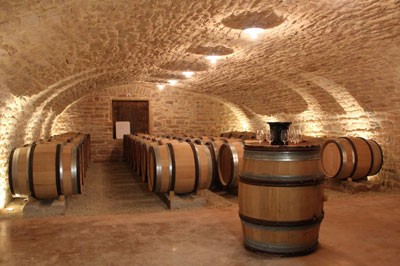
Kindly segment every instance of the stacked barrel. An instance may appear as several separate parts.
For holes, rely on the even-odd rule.
[[[243,157],[243,147],[245,140],[238,138],[230,138],[206,136],[191,136],[183,135],[175,136],[169,135],[165,136],[157,136],[145,134],[124,135],[124,158],[131,166],[134,173],[141,177],[143,182],[148,182],[149,190],[155,192],[166,192],[173,191],[177,193],[188,193],[197,191],[203,189],[222,189],[227,190],[231,188],[237,188],[238,184],[238,177]]]
[[[30,196],[42,200],[54,199],[62,195],[67,196],[81,194],[83,182],[87,170],[90,157],[90,138],[88,134],[71,132],[60,135],[54,136],[46,140],[42,140],[20,147],[15,148],[10,154],[9,165],[9,179],[10,189],[13,195],[17,197],[23,197]]]
[[[326,177],[333,178],[339,180],[351,179],[355,181],[359,180],[363,180],[368,176],[376,175],[382,167],[383,163],[383,155],[381,147],[375,141],[358,137],[341,137],[339,138],[327,140],[323,145],[321,151],[321,159],[322,169]]]

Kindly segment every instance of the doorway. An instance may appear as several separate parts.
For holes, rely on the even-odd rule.
[[[143,100],[112,100],[112,108],[113,130],[113,138],[116,139],[116,131],[115,122],[120,121],[130,121],[130,128],[131,134],[138,133],[145,133],[149,134],[149,101]]]

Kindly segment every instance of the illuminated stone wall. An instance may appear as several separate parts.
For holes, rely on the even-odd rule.
[[[6,203],[10,200],[11,196],[8,183],[8,164],[9,156],[13,148],[18,147],[49,136],[50,130],[50,121],[52,118],[52,112],[48,109],[41,109],[41,112],[37,112],[37,109],[34,104],[34,97],[19,97],[6,92],[3,90],[0,94],[0,209],[4,207]]]
[[[72,104],[56,119],[52,133],[57,134],[68,131],[77,131],[91,134],[93,161],[122,160],[122,142],[112,138],[112,122],[111,103],[113,99],[124,99],[129,100],[142,99],[149,100],[150,108],[150,125],[152,134],[172,134],[219,135],[222,131],[241,129],[242,125],[241,122],[242,118],[239,111],[235,112],[223,103],[213,98],[168,87],[161,92],[153,86],[139,85],[132,85],[128,86],[120,86],[105,90],[98,93],[93,93]]]
[[[302,96],[307,108],[301,112],[283,112],[277,108],[271,111],[272,115],[263,115],[249,112],[250,122],[254,129],[260,128],[267,129],[267,121],[292,121],[294,127],[301,127],[304,135],[331,138],[345,136],[352,136],[372,139],[379,143],[383,151],[384,157],[384,163],[382,171],[373,179],[378,179],[385,187],[400,187],[400,145],[400,130],[399,126],[400,118],[400,82],[393,87],[377,89],[370,88],[364,89],[361,85],[363,81],[353,81],[352,87],[360,88],[358,93],[350,93],[348,88],[329,79],[312,74],[302,74],[306,81],[297,81],[296,83],[282,82],[295,93]],[[379,98],[379,94],[385,94],[389,96],[383,100]],[[296,102],[291,102],[292,108],[296,108]]]

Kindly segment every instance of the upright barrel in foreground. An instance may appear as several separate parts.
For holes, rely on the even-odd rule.
[[[299,255],[309,253],[317,249],[320,224],[323,218],[323,176],[319,167],[320,157],[320,146],[309,146],[305,147],[293,146],[282,147],[251,145],[245,145],[243,168],[240,175],[239,192],[239,213],[242,224],[245,248],[261,252],[283,255]]]

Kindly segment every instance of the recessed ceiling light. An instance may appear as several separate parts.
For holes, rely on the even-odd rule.
[[[165,87],[165,85],[163,84],[158,84],[156,85],[159,90],[163,90]]]
[[[221,56],[213,55],[208,56],[204,57],[212,63],[212,64],[216,64],[216,63],[220,58],[221,60]]]
[[[243,32],[248,35],[249,35],[251,39],[257,39],[259,34],[263,33],[265,30],[261,28],[246,28],[248,29],[244,29]]]
[[[176,80],[168,80],[168,83],[173,86],[177,84],[178,81]]]
[[[187,78],[189,78],[193,76],[194,74],[194,72],[190,71],[186,71],[182,72],[182,74],[183,75]]]

